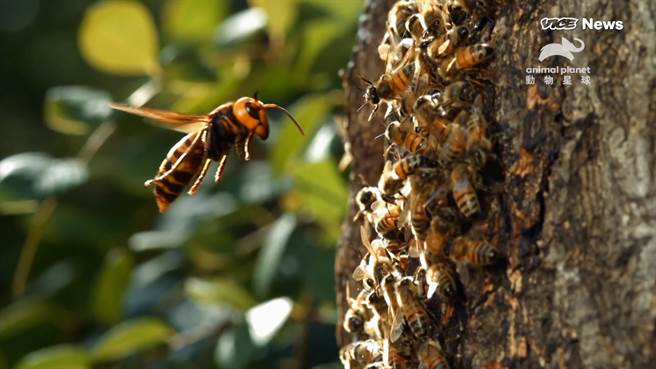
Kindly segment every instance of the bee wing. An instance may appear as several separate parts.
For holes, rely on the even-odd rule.
[[[376,255],[373,246],[371,245],[370,236],[369,226],[368,222],[364,222],[360,229],[361,239],[364,247],[366,248],[370,255]]]
[[[115,103],[110,103],[111,108],[131,114],[146,118],[155,122],[158,124],[170,129],[186,133],[191,133],[199,130],[212,120],[209,115],[198,115],[184,114],[173,112],[143,107],[134,107],[123,104]]]
[[[353,279],[357,281],[361,281],[365,279],[367,276],[366,268],[361,265],[360,265],[354,269],[352,276]]]
[[[393,318],[392,325],[390,331],[390,339],[389,337],[390,342],[396,342],[401,336],[403,332],[403,326],[404,320],[401,314],[395,314]]]
[[[414,238],[410,241],[409,248],[409,256],[415,258],[415,257],[419,257],[420,253],[420,246],[418,242]]]
[[[448,47],[449,47],[450,43],[450,39],[448,39],[440,45],[438,49],[438,55],[440,55],[444,54]]]

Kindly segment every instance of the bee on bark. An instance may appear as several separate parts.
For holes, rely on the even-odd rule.
[[[382,280],[380,284],[380,288],[387,307],[387,317],[393,317],[396,311],[398,311],[398,303],[396,297],[395,286],[398,276],[391,274],[387,274]]]
[[[398,270],[393,260],[393,256],[387,249],[383,241],[379,238],[371,241],[369,228],[369,224],[365,223],[361,228],[361,237],[363,245],[369,253],[364,257],[359,265],[355,269],[353,273],[354,280],[363,282],[369,289],[374,289],[380,284],[384,277]]]
[[[468,38],[469,34],[468,29],[463,26],[458,26],[450,29],[440,36],[433,39],[428,39],[423,41],[422,49],[424,49],[427,56],[431,62],[436,63],[442,58],[447,55],[451,55],[453,51],[464,41]]]
[[[427,336],[432,328],[432,321],[421,301],[416,293],[416,286],[411,277],[404,277],[396,282],[395,291],[395,295],[398,307],[393,320],[390,338],[393,343],[402,334],[403,326],[403,322],[407,323],[411,331],[415,337],[423,337]]]
[[[430,218],[426,210],[425,206],[427,198],[426,196],[419,196],[415,193],[411,199],[410,216],[410,221],[412,232],[419,247],[425,240],[427,231],[430,226]]]
[[[427,138],[428,146],[430,150],[437,151],[442,143],[447,137],[449,132],[447,127],[450,122],[446,117],[446,113],[441,106],[439,100],[440,93],[422,95],[418,98],[415,104],[415,112],[416,130],[421,134]]]
[[[448,0],[446,6],[450,21],[455,25],[459,25],[463,24],[470,14],[471,8],[468,3],[468,0]]]
[[[398,177],[395,173],[394,168],[394,163],[388,159],[385,164],[378,183],[378,188],[381,193],[381,197],[386,201],[393,204],[396,195],[401,191],[404,186],[404,181]]]
[[[399,229],[401,225],[400,218],[402,211],[398,205],[394,204],[390,204],[383,201],[377,201],[372,206],[373,210],[372,217],[373,222],[376,232],[383,237],[391,239],[397,239],[401,236],[397,234],[400,233]]]
[[[438,156],[442,165],[448,167],[457,160],[463,157],[466,152],[467,132],[464,127],[460,126],[461,125],[450,123],[447,128],[449,133],[440,150]]]
[[[483,115],[475,109],[470,114],[466,123],[467,129],[467,135],[466,150],[469,152],[473,152],[474,150],[479,149],[486,151],[491,151],[492,145],[487,136],[487,124]]]
[[[369,117],[370,121],[382,102],[389,102],[394,99],[403,97],[409,89],[414,73],[414,63],[401,64],[402,65],[391,71],[382,75],[375,83],[363,78],[363,81],[368,84],[367,88],[364,95],[365,102],[375,106]]]
[[[420,345],[417,351],[417,355],[419,363],[418,369],[449,369],[448,361],[446,359],[438,342],[434,341],[435,340],[429,338]]]
[[[411,154],[401,159],[394,163],[393,170],[396,175],[399,179],[404,181],[406,179],[410,176],[414,174],[422,168],[428,168],[437,166],[428,157],[418,154]]]
[[[192,115],[113,103],[109,105],[114,109],[150,119],[168,128],[187,133],[181,140],[172,147],[161,164],[155,177],[145,182],[146,186],[154,185],[154,193],[159,211],[163,213],[190,183],[188,194],[193,195],[206,175],[213,160],[220,163],[215,175],[215,183],[220,180],[226,160],[231,149],[243,151],[245,161],[250,159],[249,144],[254,134],[265,140],[269,133],[269,127],[267,111],[273,109],[279,110],[288,115],[303,135],[303,130],[293,116],[283,107],[273,103],[265,104],[255,97],[243,97],[234,102],[225,103],[206,115]]]
[[[425,266],[426,272],[426,283],[428,287],[426,296],[430,299],[436,292],[443,298],[447,300],[452,300],[456,295],[458,291],[457,276],[455,265],[448,259],[427,253],[423,253],[422,256],[422,262]]]
[[[416,5],[414,1],[406,0],[396,2],[388,14],[388,28],[392,31],[393,35],[397,36],[399,39],[403,38],[405,33],[407,29],[406,24],[411,17],[418,11]]]
[[[445,32],[449,22],[446,10],[440,2],[432,0],[416,0],[417,8],[421,16],[426,28],[431,35],[439,36]]]
[[[453,197],[461,214],[468,218],[470,218],[480,212],[480,206],[476,192],[470,181],[470,180],[467,168],[464,164],[459,164],[454,167],[451,173],[451,181]]]
[[[427,147],[426,138],[416,133],[413,126],[407,118],[405,121],[401,122],[396,114],[393,110],[389,111],[385,119],[387,127],[385,133],[386,138],[391,142],[404,149],[412,153],[423,152]]]
[[[383,347],[383,361],[387,369],[409,369],[414,367],[411,362],[411,358],[405,354],[403,348],[399,348],[398,344],[390,342],[389,340],[385,340]]]
[[[479,95],[478,90],[473,85],[473,84],[467,81],[457,81],[446,86],[440,97],[442,106],[453,109],[459,109],[468,108],[472,106]]]
[[[356,203],[359,209],[354,218],[354,221],[360,218],[363,214],[368,215],[372,214],[373,210],[372,205],[377,201],[381,200],[380,192],[378,188],[371,186],[361,188],[355,196]],[[367,219],[371,222],[373,220]],[[371,218],[370,216],[367,218]]]
[[[350,297],[350,291],[347,284],[347,298],[349,302],[349,308],[346,313],[344,318],[343,327],[346,331],[356,336],[361,334],[364,330],[365,323],[370,319],[371,315],[370,311],[365,303],[369,293],[366,289],[362,289],[358,294],[356,298],[354,299]]]
[[[487,44],[481,43],[472,45],[460,47],[456,49],[453,57],[444,61],[438,69],[439,76],[448,81],[453,74],[460,71],[478,66],[491,60],[494,55],[494,49]]]
[[[371,337],[379,339],[383,339],[389,330],[388,313],[388,308],[383,296],[382,297],[382,292],[380,293],[375,290],[371,290],[367,296],[365,303],[371,313],[371,317],[365,322],[364,331]]]
[[[362,341],[356,341],[344,347],[340,350],[340,360],[346,369],[363,369],[370,363],[380,360],[382,357],[382,353],[380,345],[376,340],[369,339]]]
[[[459,261],[463,261],[476,266],[486,266],[494,264],[499,259],[499,253],[487,240],[480,238],[473,238],[466,236],[460,236],[455,239],[449,253],[452,258]]]

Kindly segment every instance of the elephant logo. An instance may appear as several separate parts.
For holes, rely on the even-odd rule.
[[[552,43],[548,44],[541,48],[541,51],[539,57],[540,62],[550,57],[555,56],[561,56],[566,58],[572,61],[574,57],[573,53],[577,53],[581,51],[585,48],[585,44],[582,40],[578,38],[573,38],[579,45],[577,48],[574,44],[564,37],[561,38],[561,43]]]

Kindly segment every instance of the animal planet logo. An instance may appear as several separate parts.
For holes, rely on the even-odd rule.
[[[559,56],[564,57],[571,61],[574,59],[574,53],[580,52],[585,49],[585,44],[582,40],[578,38],[573,39],[579,44],[578,47],[566,38],[562,36],[561,43],[552,43],[548,44],[541,48],[540,54],[538,59],[541,62],[546,59],[553,56]]]

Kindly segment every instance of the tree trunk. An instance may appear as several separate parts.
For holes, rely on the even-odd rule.
[[[491,127],[495,157],[501,174],[490,188],[479,191],[488,236],[506,258],[502,265],[485,269],[457,266],[464,291],[464,300],[456,305],[456,323],[448,328],[445,351],[453,368],[656,368],[656,122],[656,29],[656,3],[644,1],[557,0],[549,4],[533,0],[496,3],[492,17],[496,22],[490,43],[495,47],[495,58],[490,67],[495,88]],[[385,30],[385,21],[393,0],[369,0],[362,16],[352,62],[343,75],[348,107],[347,141],[352,155],[351,194],[355,194],[363,185],[375,185],[382,168],[383,139],[374,139],[384,131],[380,113],[368,123],[369,109],[356,110],[363,104],[360,75],[374,81],[384,69],[376,50]],[[358,290],[350,275],[365,252],[360,242],[359,223],[351,220],[356,211],[352,200],[336,260],[337,303],[342,317],[346,309],[346,286]],[[591,85],[585,85],[574,75],[572,86],[562,86],[562,77],[556,74],[553,86],[547,86],[538,74],[535,86],[526,85],[526,67],[545,66],[591,66]],[[623,21],[624,30],[584,30],[548,32],[540,29],[540,18],[561,16]],[[561,36],[582,38],[586,49],[576,55],[574,63],[557,57],[538,63],[540,47],[561,40]],[[339,325],[337,335],[342,346],[352,339]]]

